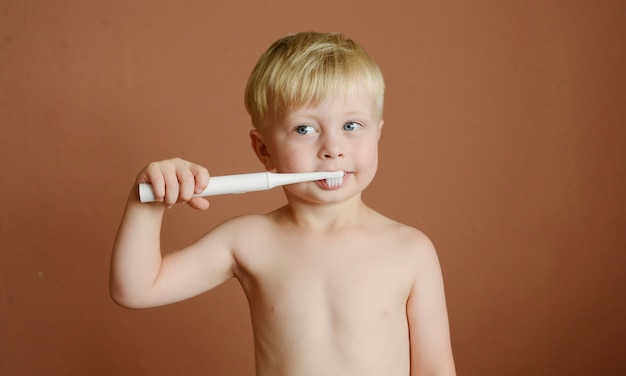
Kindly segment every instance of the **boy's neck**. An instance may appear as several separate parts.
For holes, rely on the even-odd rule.
[[[309,232],[334,232],[357,227],[367,218],[367,213],[370,209],[362,202],[360,194],[348,200],[335,203],[312,203],[289,199],[289,204],[279,210],[283,216],[299,229]]]

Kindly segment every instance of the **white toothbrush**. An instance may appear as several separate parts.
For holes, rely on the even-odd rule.
[[[335,172],[284,173],[278,173],[262,172],[210,177],[210,181],[208,187],[202,192],[193,196],[207,196],[227,194],[234,194],[267,190],[280,186],[290,184],[321,180],[326,180],[326,184],[330,187],[341,185],[343,181],[344,171],[337,171]],[[150,183],[141,183],[139,186],[139,193],[140,201],[144,203],[157,201],[156,200]]]

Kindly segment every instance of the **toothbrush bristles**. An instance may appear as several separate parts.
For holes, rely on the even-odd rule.
[[[326,180],[326,184],[330,187],[335,187],[341,185],[343,181],[343,177],[339,177],[335,178],[329,178],[324,180]]]

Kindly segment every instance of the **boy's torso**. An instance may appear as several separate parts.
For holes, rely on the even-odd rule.
[[[409,371],[409,335],[406,313],[406,303],[410,293],[415,273],[414,251],[411,247],[414,230],[374,213],[370,220],[355,228],[325,234],[305,233],[280,224],[272,216],[256,217],[250,231],[243,241],[237,245],[235,252],[238,268],[237,275],[249,300],[254,330],[258,375],[315,375],[330,374],[353,375],[407,375]]]

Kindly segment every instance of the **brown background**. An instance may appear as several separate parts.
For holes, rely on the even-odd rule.
[[[257,171],[261,168],[248,145],[249,121],[241,100],[245,81],[258,56],[278,37],[299,30],[342,31],[365,46],[380,64],[388,86],[379,175],[365,195],[366,201],[383,213],[427,232],[438,248],[446,282],[454,350],[459,375],[625,375],[626,251],[626,3],[606,0],[462,1],[271,1],[6,1],[0,1],[0,375],[253,375],[252,337],[245,297],[235,281],[192,300],[161,308],[134,312],[113,305],[107,293],[109,253],[128,190],[137,172],[151,160],[177,156],[203,163],[215,174]],[[267,211],[283,203],[280,190],[270,192],[213,198],[210,212],[198,213],[186,208],[174,208],[165,219],[164,243],[169,249],[189,242],[220,221],[237,214]]]

